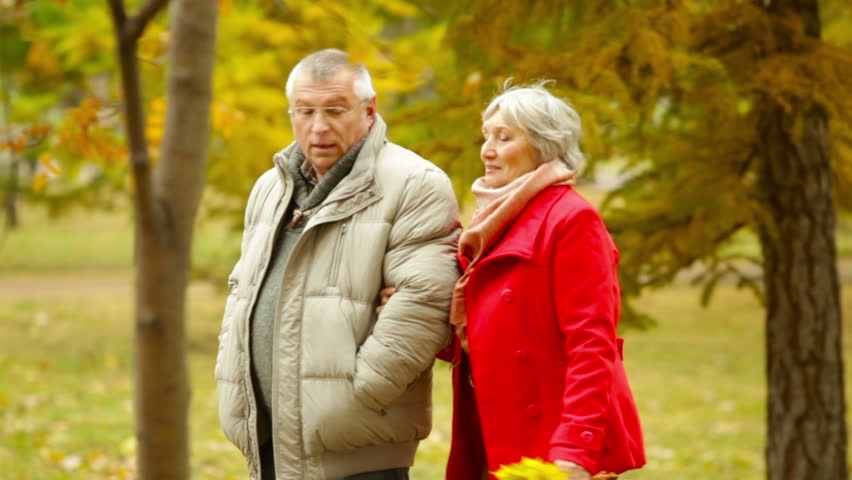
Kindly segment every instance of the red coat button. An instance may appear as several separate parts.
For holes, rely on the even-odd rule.
[[[513,356],[516,362],[520,364],[524,364],[528,361],[529,357],[528,353],[526,351],[522,350],[519,349],[514,352]]]
[[[531,404],[533,405],[530,405],[526,408],[526,412],[529,417],[535,419],[535,418],[539,418],[541,414],[541,409],[537,405]]]
[[[594,439],[594,435],[592,432],[588,431],[582,431],[580,435],[581,440],[586,443],[591,443]]]
[[[510,289],[505,289],[502,293],[502,294],[501,298],[503,302],[510,303],[514,301],[514,294],[512,290]]]

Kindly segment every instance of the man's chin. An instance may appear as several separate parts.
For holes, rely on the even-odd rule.
[[[308,158],[309,162],[313,165],[315,169],[326,171],[336,164],[341,157],[342,156],[336,153],[332,153],[330,154],[313,154]]]
[[[336,146],[332,146],[323,148],[321,147],[315,147],[311,146],[310,151],[311,155],[318,158],[321,157],[328,158],[336,156],[340,157],[339,148]]]
[[[319,160],[321,159],[327,161],[331,160],[335,161],[343,155],[336,149],[311,149],[309,153],[311,158]]]

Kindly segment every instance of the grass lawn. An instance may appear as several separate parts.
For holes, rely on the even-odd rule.
[[[35,214],[24,217],[25,227],[7,237],[0,251],[0,452],[0,480],[131,479],[133,470],[132,375],[129,223],[114,215],[77,215],[71,220],[48,225]],[[699,290],[686,286],[673,286],[643,297],[641,305],[658,318],[661,324],[648,332],[626,332],[625,361],[643,421],[649,465],[643,470],[623,476],[628,480],[755,479],[764,478],[763,451],[765,437],[763,311],[749,293],[721,285],[709,309],[698,307]],[[219,431],[213,370],[224,291],[197,281],[190,290],[189,323],[193,400],[191,412],[193,479],[247,479],[244,460]],[[449,446],[451,405],[449,368],[440,362],[436,365],[435,432],[421,444],[411,478],[418,480],[441,480]],[[204,226],[199,237],[203,261],[231,266],[224,240],[232,235],[221,228]],[[848,327],[852,324],[852,290],[846,288],[842,299]],[[846,340],[847,367],[852,361],[852,344]]]

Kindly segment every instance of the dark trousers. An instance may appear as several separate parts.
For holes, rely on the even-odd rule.
[[[409,468],[401,468],[361,473],[330,480],[409,480]],[[271,440],[261,447],[260,456],[261,460],[262,480],[275,480],[273,448]]]
[[[333,479],[331,480],[409,480],[409,469],[407,468],[400,468],[377,471],[367,472],[346,476],[341,478]]]

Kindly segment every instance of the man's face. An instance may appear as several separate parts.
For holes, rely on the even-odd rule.
[[[310,75],[303,73],[294,80],[290,102],[292,127],[296,141],[314,168],[319,178],[322,178],[337,161],[367,134],[374,121],[375,109],[375,96],[365,104],[356,96],[353,85],[354,74],[346,70],[342,70],[326,81],[313,80]]]

